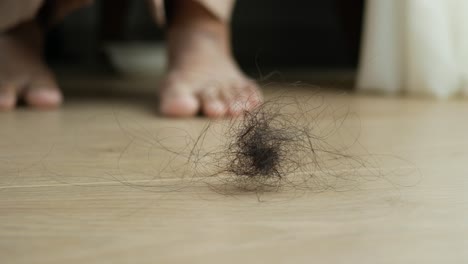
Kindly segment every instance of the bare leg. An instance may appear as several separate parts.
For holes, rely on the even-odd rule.
[[[0,110],[9,110],[14,108],[19,97],[23,97],[27,104],[39,108],[53,108],[59,106],[62,101],[62,95],[52,73],[43,61],[42,55],[43,45],[43,32],[36,22],[31,21],[24,23],[5,33],[0,33]]]
[[[0,32],[0,110],[9,110],[13,109],[20,98],[24,99],[27,104],[34,107],[43,109],[54,108],[62,104],[63,98],[53,74],[45,63],[43,58],[44,38],[44,32],[46,28],[60,22],[62,19],[75,10],[83,7],[92,3],[92,0],[50,0],[48,1],[40,1],[42,6],[38,13],[38,17],[22,23],[4,33]],[[38,20],[42,22],[40,27]],[[22,4],[27,5],[26,1]]]
[[[200,111],[205,115],[210,117],[235,116],[246,110],[252,109],[261,102],[261,94],[255,82],[246,77],[239,69],[231,54],[229,25],[218,19],[195,1],[181,0],[174,2],[174,11],[168,30],[169,69],[166,77],[162,83],[161,90],[161,111],[164,115],[173,116],[193,116]]]

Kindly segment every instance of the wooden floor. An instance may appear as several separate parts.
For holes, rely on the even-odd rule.
[[[173,136],[174,131],[180,130],[194,137],[208,121],[202,118],[175,120],[158,117],[154,110],[152,93],[137,89],[140,82],[97,82],[93,84],[77,81],[69,85],[68,100],[63,109],[53,112],[35,112],[22,108],[16,112],[0,113],[0,263],[10,263],[296,263],[468,263],[468,101],[438,101],[381,97],[324,92],[320,95],[330,106],[345,106],[353,115],[346,129],[359,130],[359,143],[376,161],[379,179],[360,178],[359,171],[366,172],[371,168],[349,168],[357,178],[352,188],[302,189],[287,188],[265,193],[220,193],[202,182],[188,180],[177,186],[180,175],[157,176],[169,156],[153,153],[151,140]],[[301,98],[317,96],[316,90],[288,88],[287,94]],[[272,96],[276,90],[268,89],[267,97]],[[85,92],[77,93],[77,87],[84,87]]]

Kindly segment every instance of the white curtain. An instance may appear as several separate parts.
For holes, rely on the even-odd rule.
[[[418,95],[428,95],[434,97],[445,98],[457,96],[468,96],[468,0],[368,0],[366,6],[364,30],[357,86],[362,91],[372,90],[387,93],[400,93]]]

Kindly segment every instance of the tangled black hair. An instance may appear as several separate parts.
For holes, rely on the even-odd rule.
[[[243,121],[238,129],[233,136],[233,141],[229,143],[226,154],[230,157],[230,162],[227,166],[226,171],[240,177],[246,177],[251,178],[255,177],[280,178],[285,174],[284,167],[287,157],[291,155],[291,145],[298,138],[290,131],[286,130],[274,126],[275,115],[270,115],[261,111],[253,111],[251,112],[245,112]]]
[[[348,119],[350,115],[349,109],[335,109],[328,106],[321,100],[317,103],[310,100],[301,103],[297,98],[282,96],[281,98],[269,100],[253,110],[244,112],[241,117],[225,121],[211,121],[191,143],[191,150],[187,156],[187,171],[197,179],[201,179],[215,190],[220,192],[245,191],[263,192],[268,191],[275,191],[287,186],[302,189],[310,189],[321,190],[335,186],[338,180],[342,183],[354,182],[355,170],[367,166],[365,159],[348,153],[352,146],[356,144],[358,135],[351,136],[348,142],[336,146],[328,142],[336,142],[336,138],[343,139],[341,132],[344,121]],[[220,138],[219,142],[212,147],[206,146],[206,138],[214,139]]]
[[[368,153],[359,141],[361,129],[359,118],[353,114],[346,102],[342,106],[337,99],[332,105],[326,101],[326,97],[317,93],[305,98],[300,98],[283,94],[273,97],[252,110],[246,111],[239,117],[229,119],[211,120],[196,118],[182,122],[174,119],[158,120],[157,129],[149,129],[147,124],[142,124],[114,112],[113,116],[120,132],[129,140],[116,150],[116,165],[105,172],[105,177],[130,187],[153,192],[172,192],[181,190],[189,187],[193,189],[208,187],[218,193],[227,194],[275,192],[281,190],[299,190],[318,192],[329,190],[342,191],[361,187],[363,181],[374,181],[380,179],[389,182],[381,168],[380,158],[385,157]],[[60,173],[51,170],[46,157],[41,161],[42,168],[50,175],[61,181]],[[126,155],[138,154],[138,159],[133,158],[130,163],[125,161]],[[397,160],[402,161],[398,157],[385,156]],[[130,178],[130,174],[139,176]]]

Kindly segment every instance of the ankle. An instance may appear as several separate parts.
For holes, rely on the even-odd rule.
[[[169,7],[168,14],[169,12],[169,18],[168,29],[169,33],[174,32],[183,34],[198,33],[209,35],[229,41],[230,38],[229,33],[229,25],[224,21],[220,19],[199,3],[193,0],[173,0],[172,4]]]
[[[44,46],[44,32],[36,21],[28,21],[17,26],[8,31],[6,34],[12,36],[12,37],[30,50],[38,53],[42,53]]]
[[[215,30],[201,26],[199,27],[178,25],[178,26],[173,25],[168,31],[167,36],[169,62],[171,65],[175,64],[179,61],[194,60],[199,60],[200,55],[205,56],[213,55],[216,52],[221,51],[218,55],[223,54],[230,56],[231,52],[230,43],[227,33],[223,30]]]
[[[211,43],[229,51],[230,49],[230,34],[229,25],[216,17],[202,6],[195,1],[189,0],[180,0],[173,3],[173,15],[168,26],[167,34],[168,42],[170,48],[176,48],[178,46],[185,46],[185,47],[202,43]]]
[[[203,6],[197,2],[193,0],[172,0],[171,4],[168,6],[169,18],[169,26],[207,25],[212,26],[224,24]]]

